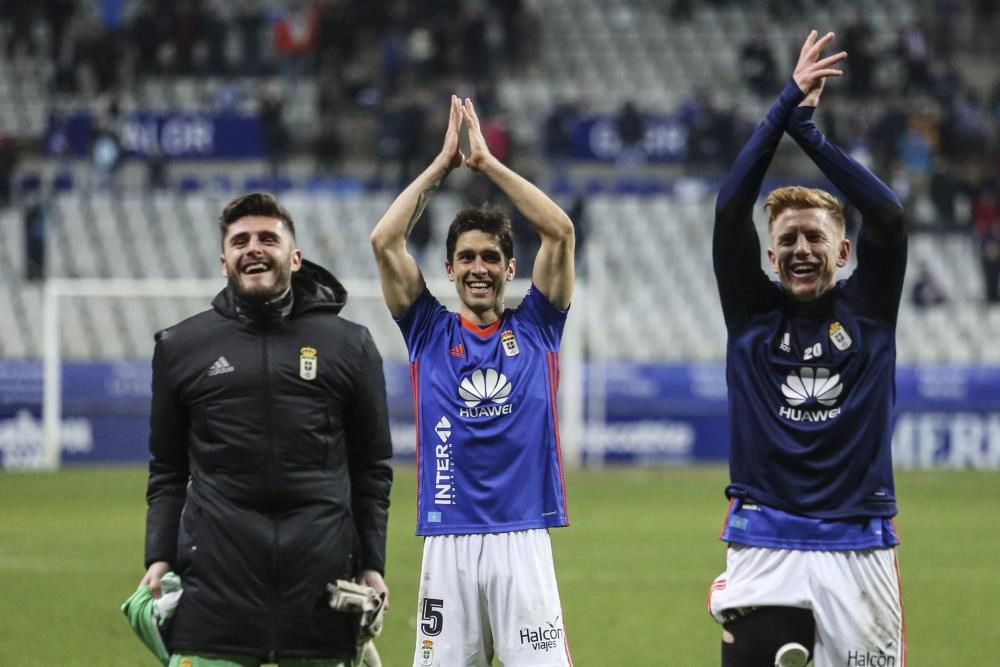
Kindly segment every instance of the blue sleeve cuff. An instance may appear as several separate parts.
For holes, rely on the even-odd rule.
[[[789,79],[785,87],[779,95],[779,99],[786,108],[796,107],[804,100],[806,95],[801,90],[793,79]]]
[[[811,120],[817,108],[813,106],[806,106],[804,107],[796,107],[792,112],[789,119],[789,127],[793,127]]]

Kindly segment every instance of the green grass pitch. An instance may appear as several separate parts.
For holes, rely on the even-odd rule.
[[[696,667],[718,665],[719,630],[704,610],[707,587],[723,565],[723,547],[716,539],[725,507],[722,491],[726,477],[722,466],[666,469],[617,469],[570,472],[567,482],[571,527],[552,531],[569,642],[577,665]],[[0,474],[0,664],[22,667],[136,666],[157,664],[132,635],[118,609],[142,575],[145,471],[138,467],[67,469],[54,474]],[[1000,580],[995,574],[1000,508],[1000,476],[995,472],[898,472],[897,483],[902,511],[896,522],[903,540],[900,554],[910,667],[999,664]],[[387,667],[411,664],[421,540],[413,536],[415,475],[411,467],[400,467],[394,489],[390,528],[388,581],[393,603],[379,648]]]

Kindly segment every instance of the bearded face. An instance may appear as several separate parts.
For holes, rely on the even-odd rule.
[[[267,303],[283,296],[291,289],[291,274],[301,268],[302,256],[300,250],[295,247],[294,237],[283,221],[276,218],[257,216],[246,216],[229,224],[223,242],[223,253],[220,258],[223,273],[237,298],[247,303]]]

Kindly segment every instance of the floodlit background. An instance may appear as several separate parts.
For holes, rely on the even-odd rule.
[[[16,665],[149,664],[117,610],[141,576],[150,354],[154,332],[202,309],[224,283],[219,274],[217,216],[227,201],[251,189],[275,192],[293,215],[304,254],[334,271],[352,293],[345,315],[369,325],[385,358],[397,460],[388,573],[394,604],[382,646],[387,665],[410,664],[420,543],[413,535],[413,423],[402,339],[382,305],[367,235],[395,195],[439,151],[451,93],[474,98],[493,152],[556,198],[577,223],[579,284],[564,343],[560,415],[567,463],[571,529],[553,532],[571,647],[578,665],[705,665],[717,662],[719,632],[704,610],[704,593],[724,562],[717,532],[723,515],[727,432],[724,372],[725,333],[711,269],[710,242],[715,191],[731,160],[790,75],[799,46],[810,28],[837,32],[833,48],[848,50],[844,79],[829,82],[816,119],[825,133],[886,180],[904,201],[910,226],[910,259],[898,327],[897,422],[894,443],[900,502],[901,561],[911,665],[994,664],[999,588],[985,559],[996,549],[1000,456],[1000,211],[997,204],[1000,86],[994,43],[1000,6],[974,0],[888,0],[878,3],[795,0],[438,0],[431,2],[343,0],[0,0],[0,469],[0,548],[0,659]],[[455,210],[469,202],[503,201],[484,180],[464,170],[451,175],[414,234],[412,246],[428,279],[443,279],[444,232]],[[782,143],[766,188],[793,182],[830,187],[791,142]],[[514,212],[519,277],[530,277],[533,233]]]

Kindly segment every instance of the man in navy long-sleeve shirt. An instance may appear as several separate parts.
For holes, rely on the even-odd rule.
[[[730,169],[717,200],[712,256],[728,333],[727,370],[731,432],[729,510],[721,538],[729,543],[726,571],[712,583],[709,610],[723,626],[722,667],[802,666],[812,653],[815,667],[876,664],[902,667],[904,660],[903,620],[894,547],[898,542],[892,522],[896,509],[891,459],[892,414],[895,397],[895,329],[906,261],[906,239],[900,200],[873,174],[827,140],[811,119],[827,77],[841,75],[834,67],[846,53],[820,58],[834,34],[818,37],[814,30],[804,43],[794,74]],[[847,264],[852,247],[845,235],[842,205],[824,190],[792,186],[770,192],[764,207],[769,216],[769,261],[780,282],[772,282],[759,266],[759,244],[751,214],[766,172],[783,133],[787,132],[861,215],[864,221],[857,241],[858,267],[848,279],[837,281],[836,272]]]

